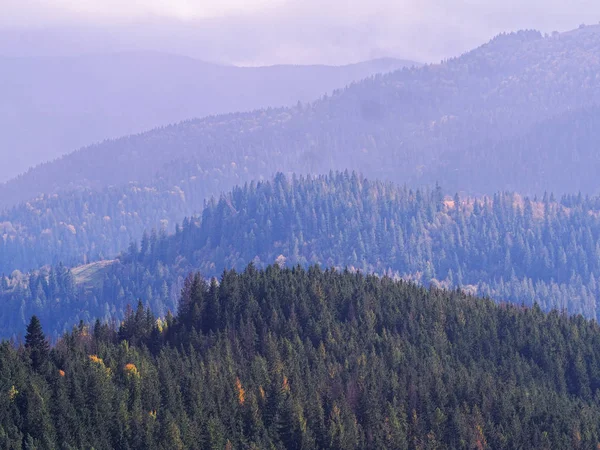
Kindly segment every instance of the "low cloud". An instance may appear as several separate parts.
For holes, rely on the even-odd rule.
[[[597,23],[600,18],[600,2],[593,0],[374,0],[367,2],[360,0],[222,0],[218,2],[178,0],[1,0],[5,13],[0,18],[0,54],[68,54],[95,51],[156,50],[180,53],[206,60],[235,64],[316,63],[339,64],[384,56],[392,56],[432,62],[461,53],[482,43],[500,32],[534,27],[545,32],[574,28],[581,23]]]

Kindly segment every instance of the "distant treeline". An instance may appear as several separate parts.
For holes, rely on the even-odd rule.
[[[29,317],[34,314],[53,326],[48,331],[55,337],[80,321],[121,319],[128,304],[135,305],[140,299],[160,316],[175,310],[183,279],[192,271],[199,271],[206,277],[219,276],[225,268],[241,270],[251,261],[258,269],[275,262],[289,266],[317,264],[403,278],[447,288],[457,287],[498,300],[531,306],[536,302],[544,310],[555,309],[598,319],[597,301],[600,272],[600,198],[567,195],[558,201],[551,195],[531,199],[507,192],[479,199],[445,196],[440,187],[429,190],[413,190],[388,183],[370,181],[354,173],[343,172],[314,178],[276,176],[272,181],[247,184],[207,203],[202,216],[186,220],[171,234],[155,231],[147,233],[113,264],[92,266],[83,274],[60,265],[52,269],[1,278],[0,297],[5,307],[0,313],[0,322],[5,337],[21,333]]]

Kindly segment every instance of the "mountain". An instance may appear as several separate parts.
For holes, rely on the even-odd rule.
[[[121,187],[106,188],[100,191],[82,190],[39,197],[20,204],[0,214],[0,273],[9,274],[15,270],[26,271],[48,265],[64,264],[74,266],[101,259],[113,258],[128,247],[131,242],[140,239],[144,231],[156,228],[174,232],[175,225],[185,217],[201,211],[205,192],[202,188],[202,179],[181,186],[185,189],[160,186],[148,186],[133,184]],[[197,204],[198,210],[191,207]]]
[[[39,195],[83,186],[96,189],[133,182],[151,184],[159,180],[175,185],[190,177],[205,176],[229,188],[241,181],[271,177],[275,172],[324,173],[331,169],[356,169],[368,176],[417,186],[438,181],[453,190],[475,193],[489,193],[509,188],[532,194],[540,188],[560,192],[594,191],[597,164],[592,151],[595,141],[594,127],[577,127],[580,115],[596,117],[600,100],[600,80],[596,76],[600,64],[595,56],[600,48],[600,26],[546,37],[535,31],[525,31],[499,36],[488,43],[457,58],[435,65],[408,68],[362,81],[312,103],[290,107],[210,117],[189,121],[85,148],[51,163],[42,165],[3,186],[0,191],[5,206]],[[578,177],[566,186],[555,160],[562,161],[570,173],[577,172]],[[548,139],[545,133],[557,123],[563,121],[564,139]],[[581,146],[580,157],[570,158],[574,144]],[[544,146],[530,147],[527,143],[538,137]],[[218,194],[210,182],[206,187],[207,196]],[[500,175],[509,171],[513,172],[507,181]],[[555,155],[549,162],[544,159],[545,154]]]
[[[248,68],[210,64],[190,58],[155,52],[128,52],[124,53],[89,55],[74,57],[0,57],[0,132],[5,161],[0,171],[0,181],[6,181],[32,166],[58,157],[90,143],[141,132],[151,128],[195,117],[274,106],[292,105],[313,100],[326,93],[377,73],[392,71],[415,63],[393,59],[382,59],[344,66],[280,66]]]
[[[325,173],[330,169],[355,168],[367,177],[416,186],[432,186],[439,181],[448,191],[477,194],[510,190],[525,194],[596,192],[596,174],[600,167],[596,149],[600,120],[595,51],[600,48],[600,27],[589,27],[547,38],[534,31],[503,35],[461,57],[436,65],[408,68],[362,81],[311,104],[208,117],[94,145],[38,167],[0,187],[0,204],[9,207],[0,214],[1,232],[9,249],[0,256],[0,269],[8,274],[16,269],[25,271],[60,262],[72,266],[103,258],[112,259],[133,240],[140,240],[143,230],[166,228],[168,233],[187,216],[200,214],[208,198],[251,180],[270,179],[274,173]]]
[[[229,272],[207,284],[200,276],[187,278],[179,315],[158,319],[141,305],[118,327],[98,323],[92,327],[82,324],[49,349],[39,319],[31,318],[24,346],[0,344],[0,445],[7,448],[131,448],[158,449],[271,448],[275,449],[544,448],[596,448],[600,434],[600,408],[597,397],[600,386],[600,330],[597,323],[531,308],[501,305],[453,291],[430,290],[405,282],[345,272],[280,268],[274,265],[261,272],[250,266],[243,273]]]
[[[185,277],[191,272],[198,271],[207,277],[217,276],[227,269],[243,270],[251,262],[257,269],[272,264],[307,267],[312,264],[411,280],[426,285],[461,290],[500,301],[529,306],[536,304],[546,311],[554,309],[599,320],[600,238],[600,198],[577,196],[530,198],[511,193],[498,193],[491,197],[449,197],[440,188],[415,190],[379,181],[370,181],[354,173],[333,173],[328,176],[311,178],[278,176],[272,181],[247,184],[208,202],[200,217],[186,219],[170,235],[163,229],[147,233],[116,259],[106,259],[71,268],[60,263],[27,273],[14,272],[0,278],[0,302],[5,306],[0,313],[1,337],[17,336],[32,314],[47,322],[52,336],[56,338],[79,322],[122,320],[128,306],[141,300],[160,316],[175,310]],[[66,246],[77,238],[86,241],[84,232],[74,234],[63,226]],[[4,246],[1,253],[7,255],[6,265],[10,268],[10,257],[17,257],[20,247]],[[100,223],[109,224],[111,220],[100,219]]]
[[[86,147],[30,171],[0,187],[0,340],[0,367],[0,448],[186,449],[431,449],[600,448],[600,195],[593,195],[599,162],[596,149],[600,127],[600,27],[581,27],[573,32],[543,36],[535,30],[506,34],[471,52],[442,63],[376,75],[307,104],[209,116]],[[135,106],[152,115],[144,94],[151,87],[140,83]],[[88,73],[102,74],[100,64]]]

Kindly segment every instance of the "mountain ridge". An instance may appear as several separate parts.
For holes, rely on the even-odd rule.
[[[238,67],[209,63],[185,56],[156,52],[128,52],[91,54],[79,56],[26,58],[0,57],[0,95],[4,99],[0,109],[0,131],[4,137],[4,145],[16,150],[8,155],[5,169],[0,168],[0,179],[17,175],[16,171],[63,154],[94,142],[140,132],[162,125],[211,114],[250,110],[262,107],[292,105],[299,101],[307,102],[325,93],[376,73],[396,69],[412,62],[394,59],[375,60],[344,66],[311,65],[307,66]]]
[[[488,177],[486,185],[464,180],[464,186],[452,185],[439,178],[440,169],[448,164],[448,155],[471,147],[494,164],[502,164],[502,155],[491,153],[490,148],[515,139],[541,123],[572,111],[585,110],[600,104],[600,81],[594,76],[600,65],[593,56],[600,47],[600,34],[576,32],[546,38],[536,31],[524,31],[500,36],[470,52],[439,64],[404,69],[361,81],[311,103],[284,108],[262,109],[251,112],[206,117],[115,140],[73,153],[56,162],[38,168],[0,188],[3,199],[23,200],[41,192],[46,193],[81,185],[95,189],[135,181],[150,184],[155,177],[177,185],[182,176],[182,168],[170,170],[178,164],[193,176],[191,168],[202,166],[201,171],[232,172],[224,177],[230,187],[241,181],[270,176],[277,172],[325,173],[330,170],[355,169],[372,177],[419,185],[430,184],[437,180],[453,189],[477,193],[487,193],[506,188],[501,181]],[[517,176],[521,183],[514,188],[529,194],[544,176],[541,172],[528,184],[529,177]],[[594,174],[582,164],[581,186],[588,187]],[[548,184],[547,190],[563,192],[569,187]],[[466,169],[475,170],[479,167],[469,165]],[[583,135],[579,138],[591,140],[591,136]],[[564,153],[568,148],[555,148]],[[67,183],[56,181],[67,178]]]
[[[201,216],[186,219],[169,234],[165,227],[143,233],[141,240],[129,242],[128,249],[116,257],[99,258],[70,267],[60,263],[26,273],[14,272],[0,278],[0,302],[6,306],[0,313],[0,328],[10,335],[23,327],[28,317],[34,314],[53,325],[52,335],[59,335],[81,320],[121,320],[127,307],[141,300],[160,316],[175,310],[185,277],[191,272],[199,271],[207,278],[219,276],[223,270],[243,270],[250,263],[260,270],[271,264],[306,267],[316,264],[326,267],[414,281],[426,285],[462,290],[499,301],[528,306],[537,305],[546,312],[555,309],[596,319],[600,316],[598,300],[600,273],[600,197],[564,196],[558,200],[551,194],[538,199],[502,192],[489,197],[448,197],[439,186],[421,190],[365,178],[356,173],[344,172],[315,177],[277,175],[273,180],[247,183],[207,202]],[[70,247],[76,239],[89,240],[83,231],[63,225],[62,234],[45,238],[61,240]],[[18,252],[20,247],[5,247],[1,253]],[[100,218],[100,224],[110,223],[110,218]]]

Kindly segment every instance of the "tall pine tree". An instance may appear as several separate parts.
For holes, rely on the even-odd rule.
[[[49,344],[45,336],[39,319],[34,314],[27,328],[27,333],[25,339],[25,346],[28,351],[34,370],[38,371],[44,366],[48,359],[49,353]]]

